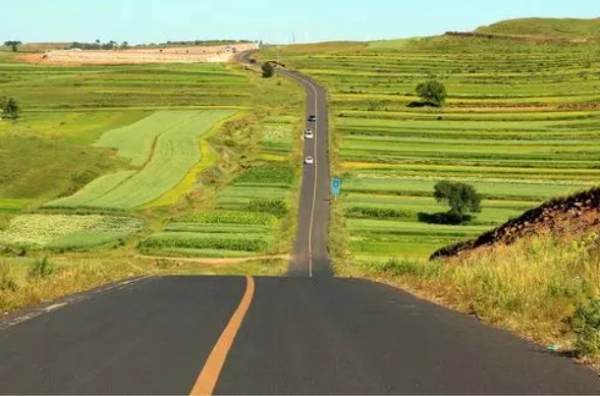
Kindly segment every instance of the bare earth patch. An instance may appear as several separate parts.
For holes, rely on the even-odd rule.
[[[28,54],[19,58],[25,62],[58,65],[109,65],[132,64],[173,63],[220,63],[232,61],[236,53],[249,50],[256,49],[256,45],[252,43],[227,46],[200,46],[148,49],[104,50],[81,50],[77,49],[65,50],[51,50],[41,54]]]

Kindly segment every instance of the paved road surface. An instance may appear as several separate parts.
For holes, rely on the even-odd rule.
[[[480,324],[476,320],[417,299],[390,287],[364,281],[317,278],[257,278],[252,301],[213,391],[218,394],[403,394],[600,394],[600,383],[594,373],[563,358],[549,355],[540,348]],[[73,304],[0,331],[0,394],[189,394],[210,353],[246,291],[245,278],[170,277],[147,280]]]
[[[316,122],[307,122],[306,128],[313,129],[315,135],[314,139],[305,139],[304,157],[311,156],[315,161],[314,165],[304,165],[303,180],[301,188],[299,209],[297,234],[291,257],[289,271],[289,276],[320,277],[331,277],[330,260],[327,248],[329,218],[330,180],[328,156],[328,128],[327,95],[325,89],[309,78],[295,72],[280,69],[279,73],[295,80],[305,89],[307,96],[307,115],[316,115]]]
[[[46,308],[23,313],[0,322],[0,393],[5,394],[277,394],[600,394],[600,383],[596,374],[566,358],[550,355],[542,348],[481,324],[474,319],[423,301],[390,287],[366,281],[328,278],[328,261],[324,241],[327,187],[319,181],[311,246],[313,261],[313,277],[309,278],[310,256],[306,250],[311,239],[302,236],[298,239],[291,273],[300,276],[284,278],[179,277],[143,279],[102,293],[93,293],[86,299],[66,300]],[[318,179],[326,173],[326,160],[317,147]],[[305,172],[304,200],[310,191],[311,168]],[[326,140],[326,124],[319,123],[317,135]],[[317,86],[317,106],[324,96]],[[10,326],[4,324],[17,322],[24,315],[30,319]],[[302,221],[302,229],[310,229],[310,222]],[[303,203],[303,213],[313,208]]]

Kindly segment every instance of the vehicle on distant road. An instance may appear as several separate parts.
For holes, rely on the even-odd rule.
[[[313,165],[314,163],[314,158],[311,156],[307,156],[305,159],[305,164],[309,165]]]
[[[305,137],[306,139],[310,139],[314,138],[314,131],[311,129],[307,129],[305,132]]]
[[[311,115],[308,117],[308,121],[311,122],[316,122],[316,117],[315,115]]]

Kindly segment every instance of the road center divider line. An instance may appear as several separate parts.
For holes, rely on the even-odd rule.
[[[253,277],[247,275],[246,280],[246,287],[245,292],[239,305],[218,340],[211,352],[189,395],[212,395],[227,357],[232,345],[252,302],[255,289],[255,282]]]

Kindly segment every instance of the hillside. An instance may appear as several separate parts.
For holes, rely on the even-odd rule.
[[[502,21],[488,26],[484,26],[475,30],[474,34],[486,34],[512,36],[527,36],[575,41],[584,41],[600,39],[600,18],[594,19],[579,19],[567,18],[563,19],[545,18],[525,18],[523,19],[518,19]]]
[[[564,198],[557,198],[526,212],[518,218],[509,221],[494,230],[487,232],[475,239],[449,246],[439,250],[432,255],[432,259],[453,257],[465,253],[470,253],[479,249],[499,245],[510,245],[521,239],[532,236],[550,235],[554,237],[569,239],[591,233],[598,233],[600,229],[600,189],[595,188]]]

